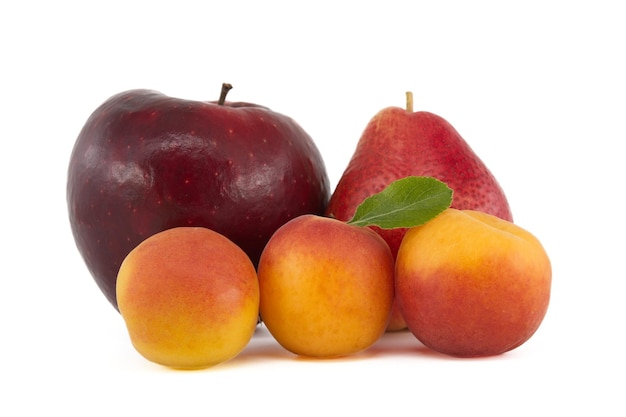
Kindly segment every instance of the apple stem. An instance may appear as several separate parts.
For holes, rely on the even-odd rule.
[[[231,84],[227,83],[223,83],[222,86],[220,97],[218,103],[218,105],[224,105],[226,99],[227,93],[228,95],[229,90],[233,88]]]
[[[413,97],[412,92],[408,91],[406,93],[406,111],[412,113],[413,111]]]

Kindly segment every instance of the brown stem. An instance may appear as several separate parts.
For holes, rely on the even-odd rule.
[[[226,99],[227,93],[228,95],[229,90],[233,88],[231,84],[227,83],[223,83],[222,86],[220,97],[218,103],[218,105],[224,105]]]
[[[406,111],[410,113],[414,112],[413,111],[413,97],[412,92],[408,91],[406,93]]]

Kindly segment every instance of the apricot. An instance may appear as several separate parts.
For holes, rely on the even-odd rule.
[[[258,321],[259,295],[258,279],[252,262],[242,249],[221,234],[202,227],[176,227],[153,235],[142,242],[128,254],[121,265],[117,278],[116,293],[120,312],[125,322],[132,343],[136,350],[148,360],[168,367],[185,369],[206,368],[231,359],[243,350],[252,337]]]
[[[442,353],[462,357],[489,356],[507,352],[526,342],[538,329],[548,309],[551,289],[551,264],[545,249],[536,237],[521,227],[492,215],[476,211],[454,209],[450,208],[424,225],[410,229],[401,242],[396,261],[396,294],[401,312],[409,329],[424,345]]]
[[[338,220],[312,215],[303,215],[286,223],[273,234],[261,255],[258,270],[261,297],[260,306],[261,318],[269,331],[281,346],[297,355],[319,358],[346,356],[365,350],[378,340],[385,331],[390,318],[394,289],[394,261],[391,251],[385,241],[369,228],[352,226]]]

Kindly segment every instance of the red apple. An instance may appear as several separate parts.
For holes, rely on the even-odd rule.
[[[206,227],[224,235],[242,248],[256,265],[266,243],[275,230],[292,218],[309,213],[322,214],[329,198],[329,182],[322,158],[312,139],[293,119],[258,105],[236,102],[225,102],[225,94],[230,86],[226,84],[219,102],[193,101],[170,97],[151,90],[130,90],[111,97],[92,113],[78,136],[70,158],[67,183],[67,200],[70,223],[77,246],[89,270],[105,296],[117,308],[115,283],[121,262],[130,251],[149,236],[167,229],[182,226]]]

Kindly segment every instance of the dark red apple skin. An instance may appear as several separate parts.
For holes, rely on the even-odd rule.
[[[210,228],[226,236],[240,246],[256,265],[266,243],[275,230],[292,218],[302,214],[323,214],[329,198],[329,182],[323,160],[311,137],[291,118],[254,104],[204,102],[173,98],[151,90],[132,90],[114,95],[92,113],[78,136],[70,158],[67,182],[67,201],[71,228],[77,247],[94,279],[111,304],[116,308],[115,285],[119,267],[126,255],[144,239],[163,230],[180,226],[198,226]]]

